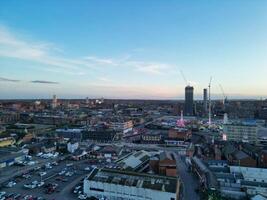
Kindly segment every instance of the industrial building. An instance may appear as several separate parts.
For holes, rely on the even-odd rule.
[[[84,180],[84,194],[90,197],[103,198],[111,200],[125,199],[130,200],[169,200],[178,200],[179,198],[180,180],[176,178],[163,176],[153,175],[142,173],[130,172],[111,169],[99,169],[95,168]]]

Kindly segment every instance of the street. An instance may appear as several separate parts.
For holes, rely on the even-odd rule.
[[[185,200],[199,200],[199,196],[196,192],[195,190],[198,186],[197,178],[196,180],[187,170],[187,167],[184,161],[182,160],[180,155],[176,153],[173,152],[174,157],[175,156],[177,167],[177,173],[180,177],[181,179],[183,192],[182,195],[182,199]]]

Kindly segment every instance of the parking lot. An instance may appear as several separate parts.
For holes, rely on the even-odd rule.
[[[56,162],[52,160],[47,160],[46,164],[37,165],[30,170],[24,171],[18,175],[4,182],[2,185],[1,191],[6,192],[5,196],[8,196],[8,194],[14,194],[8,199],[15,199],[15,195],[20,196],[16,199],[37,199],[39,196],[39,199],[56,200],[63,200],[78,199],[78,190],[76,195],[72,192],[76,186],[82,183],[83,178],[89,173],[92,166],[88,160],[78,161],[65,160]],[[19,171],[21,170],[16,166],[12,166]],[[79,189],[82,190],[82,187]]]

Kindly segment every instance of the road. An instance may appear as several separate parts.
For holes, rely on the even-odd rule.
[[[72,192],[72,188],[73,188],[79,183],[82,178],[86,177],[86,174],[83,174],[79,176],[74,180],[70,183],[63,189],[61,191],[59,194],[61,200],[70,200],[77,199],[77,195],[76,197]]]
[[[195,191],[195,190],[198,186],[198,184],[197,179],[190,174],[187,170],[187,167],[184,161],[182,160],[180,155],[176,153],[173,152],[174,157],[175,156],[177,168],[177,172],[181,179],[183,191],[182,195],[182,199],[185,200],[198,200],[200,199],[198,194]]]

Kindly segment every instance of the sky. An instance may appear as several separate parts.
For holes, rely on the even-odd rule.
[[[203,88],[207,88],[212,75],[211,90],[212,98],[223,98],[223,93],[219,86],[221,85],[227,98],[267,98],[267,0],[226,0],[222,1],[212,0],[84,0],[77,1],[69,0],[47,0],[43,1],[29,0],[22,1],[16,0],[0,1],[0,99],[19,98],[51,98],[54,93],[60,98],[95,98],[154,99],[184,99],[184,88],[187,84],[194,85],[195,99],[201,99]],[[184,75],[186,80],[181,76],[181,70]]]

